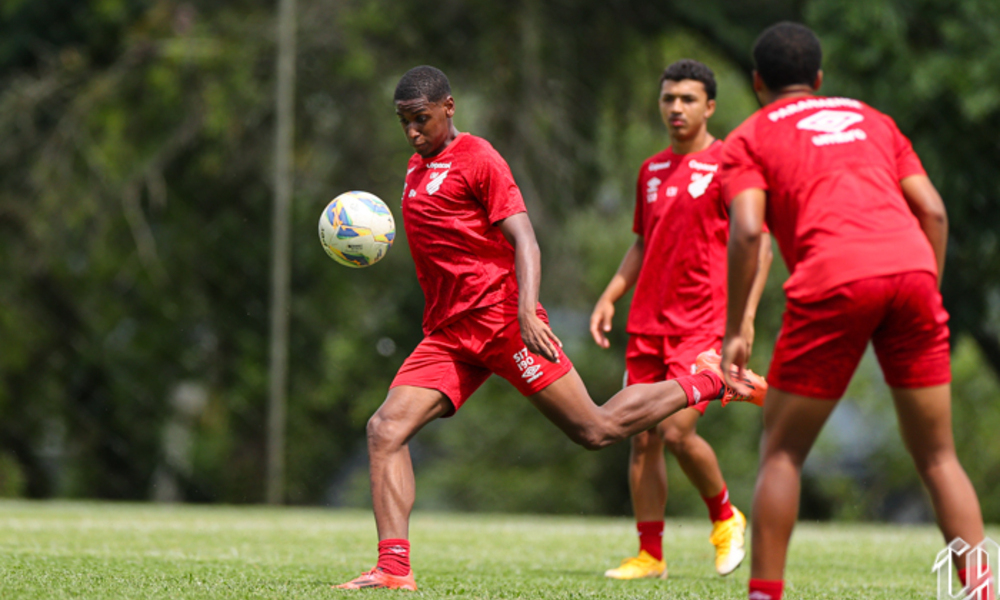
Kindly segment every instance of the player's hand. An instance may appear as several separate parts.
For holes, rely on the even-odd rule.
[[[528,350],[545,358],[551,362],[559,363],[559,350],[563,345],[548,325],[534,313],[528,313],[519,316],[519,321],[522,338]]]
[[[722,357],[720,365],[726,385],[734,389],[741,394],[750,396],[750,390],[733,378],[732,371],[735,366],[740,377],[744,377],[744,372],[750,355],[749,344],[743,336],[728,336],[724,339]]]
[[[602,348],[609,348],[610,343],[605,334],[611,331],[612,327],[612,321],[615,311],[614,304],[602,297],[596,304],[591,316],[590,323],[590,332],[596,344]]]

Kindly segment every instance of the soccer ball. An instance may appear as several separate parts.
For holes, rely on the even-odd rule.
[[[336,261],[348,267],[357,268],[369,266],[382,259],[392,245],[395,234],[395,228],[393,216],[386,204],[375,195],[362,191],[351,191],[342,194],[333,199],[322,212],[319,221],[319,237],[322,245],[327,254]]]

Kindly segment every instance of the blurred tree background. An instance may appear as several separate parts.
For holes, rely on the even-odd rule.
[[[410,66],[433,63],[450,75],[458,105],[457,126],[489,139],[509,161],[529,205],[543,251],[543,301],[594,397],[600,402],[619,389],[623,367],[625,305],[620,306],[611,351],[598,350],[585,331],[590,309],[630,242],[634,179],[640,161],[669,143],[655,104],[662,67],[683,56],[703,60],[715,70],[721,87],[712,132],[722,137],[758,107],[749,87],[750,45],[763,27],[786,18],[814,26],[825,45],[826,93],[853,96],[893,115],[912,140],[947,202],[953,229],[944,289],[953,324],[956,438],[989,520],[1000,521],[1000,446],[993,443],[1000,419],[992,404],[1000,393],[1000,256],[998,251],[1000,127],[1000,5],[991,0],[847,0],[647,1],[299,0],[288,464],[288,501],[301,504],[364,505],[368,500],[364,426],[403,359],[419,340],[422,299],[403,234],[386,260],[371,269],[348,270],[328,260],[316,240],[315,222],[326,201],[346,189],[369,189],[396,209],[409,149],[398,128],[390,99],[396,80]],[[53,0],[0,0],[0,397],[0,496],[260,502],[264,493],[275,33],[275,3],[256,0]],[[432,424],[413,442],[421,509],[628,514],[627,443],[597,454],[574,447],[506,383],[493,378],[454,418]],[[808,464],[803,515],[815,518],[926,520],[928,508],[896,431],[887,389],[869,355]],[[736,406],[711,410],[698,427],[716,449],[735,501],[748,506],[756,470],[759,409]],[[784,269],[777,264],[761,307],[754,367],[765,372],[782,311]],[[670,514],[702,514],[700,499],[671,462]]]

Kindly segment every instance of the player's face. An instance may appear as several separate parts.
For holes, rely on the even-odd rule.
[[[706,127],[707,120],[715,111],[715,100],[709,100],[703,82],[686,79],[680,81],[667,80],[663,82],[660,93],[659,106],[662,119],[673,139],[689,139],[697,135]]]
[[[415,151],[423,157],[428,158],[438,154],[447,144],[452,129],[451,120],[455,111],[454,99],[450,95],[440,102],[429,102],[426,97],[410,100],[396,102],[396,112],[408,141]]]

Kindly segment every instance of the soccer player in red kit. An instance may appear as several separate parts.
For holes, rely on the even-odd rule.
[[[699,353],[721,347],[725,324],[726,290],[726,247],[729,230],[728,211],[721,198],[719,176],[723,144],[708,132],[707,123],[715,109],[716,83],[713,72],[703,63],[685,58],[670,65],[660,77],[659,108],[670,137],[670,147],[645,160],[638,175],[633,231],[638,236],[594,308],[589,326],[596,344],[607,349],[615,302],[635,285],[627,326],[630,335],[626,352],[626,384],[659,382],[689,373]],[[714,527],[710,539],[716,548],[716,570],[724,576],[736,569],[744,558],[745,516],[732,505],[715,453],[707,441],[696,433],[696,423],[708,405],[704,403],[675,413],[651,429],[631,437],[629,481],[639,540],[639,555],[625,559],[619,567],[606,571],[606,577],[629,579],[668,576],[662,545],[668,476],[663,452],[666,445],[704,500]],[[771,261],[770,243],[761,243],[760,265],[745,315],[745,336],[752,338],[754,316]]]
[[[939,289],[945,258],[947,220],[944,205],[911,146],[891,118],[854,99],[816,96],[822,80],[820,43],[811,30],[796,23],[780,23],[764,31],[754,45],[754,88],[763,107],[726,138],[722,194],[730,201],[729,300],[722,366],[744,367],[750,344],[742,332],[743,308],[751,286],[762,225],[766,220],[791,274],[785,285],[787,307],[769,370],[770,389],[766,395],[760,469],[753,503],[750,599],[781,600],[787,548],[798,510],[802,465],[821,428],[843,394],[870,339],[893,397],[903,439],[931,498],[938,524],[948,542],[958,537],[974,545],[985,539],[978,498],[955,453],[951,421],[949,331]],[[967,575],[964,555],[955,561],[963,582]]]
[[[409,144],[416,150],[409,163],[402,199],[403,218],[418,277],[425,296],[424,338],[398,371],[383,404],[368,422],[367,433],[373,505],[379,540],[379,562],[370,571],[338,587],[346,589],[377,588],[417,589],[409,559],[408,523],[416,492],[407,442],[428,422],[454,414],[492,372],[506,378],[572,440],[590,449],[601,448],[649,428],[676,411],[710,399],[759,401],[767,383],[753,375],[754,392],[735,396],[723,384],[717,358],[701,357],[698,373],[655,384],[630,386],[601,406],[595,405],[552,330],[538,301],[540,262],[538,245],[519,190],[506,163],[487,141],[456,129],[452,121],[456,106],[446,76],[436,68],[424,66],[409,70],[398,83],[394,95],[396,111]]]

